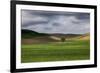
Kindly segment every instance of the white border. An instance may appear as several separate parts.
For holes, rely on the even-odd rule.
[[[79,65],[83,65],[94,64],[94,35],[93,37],[94,33],[94,9],[90,9],[78,8],[62,7],[58,7],[44,6],[29,5],[16,5],[16,26],[17,24],[16,29],[16,68],[19,69],[28,68],[32,68],[47,67],[62,66],[66,66]],[[32,63],[21,63],[21,9],[35,10],[39,10],[54,11],[60,11],[75,12],[90,13],[90,37],[91,35],[90,39],[91,43],[90,41],[90,49],[91,47],[90,52],[90,60],[73,61],[64,61],[50,62],[46,62]]]

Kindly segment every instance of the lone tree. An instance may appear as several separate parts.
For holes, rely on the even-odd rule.
[[[62,42],[65,42],[65,38],[63,36],[61,39]]]

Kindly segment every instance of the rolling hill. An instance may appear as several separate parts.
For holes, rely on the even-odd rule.
[[[87,33],[85,34],[81,36],[80,36],[79,40],[90,40],[90,35],[91,34]]]
[[[61,42],[61,38],[65,38],[65,41],[70,40],[89,40],[90,38],[90,37],[89,33],[83,34],[56,34],[58,33],[53,34],[39,33],[34,31],[28,30],[22,30],[21,34],[22,32],[22,43],[27,44],[38,43],[42,43],[55,42]]]
[[[26,30],[22,30],[21,34],[22,33],[21,39],[22,37],[22,43],[25,44],[39,43],[45,43],[52,42],[56,42],[59,41],[51,38],[50,39],[50,35],[49,34],[34,32],[36,31]]]
[[[49,34],[40,33],[30,30],[25,29],[21,30],[21,32],[22,36],[21,34],[22,38],[31,38],[39,36],[47,36]]]

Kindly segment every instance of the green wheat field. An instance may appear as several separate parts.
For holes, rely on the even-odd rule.
[[[21,62],[23,63],[36,62],[40,62],[55,61],[62,61],[77,60],[85,60],[90,59],[90,44],[89,42],[91,41],[87,40],[68,40],[70,41],[62,42],[55,42],[49,43],[33,44],[29,44],[25,45],[27,44],[22,44],[21,53]]]

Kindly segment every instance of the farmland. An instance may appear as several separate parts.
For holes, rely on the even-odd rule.
[[[21,62],[23,63],[36,62],[40,62],[55,61],[62,61],[77,60],[85,60],[90,59],[90,43],[89,39],[87,40],[79,40],[75,39],[77,40],[70,40],[63,42],[56,42],[42,43],[36,44],[38,43],[28,44],[23,44],[22,42],[21,53]]]

